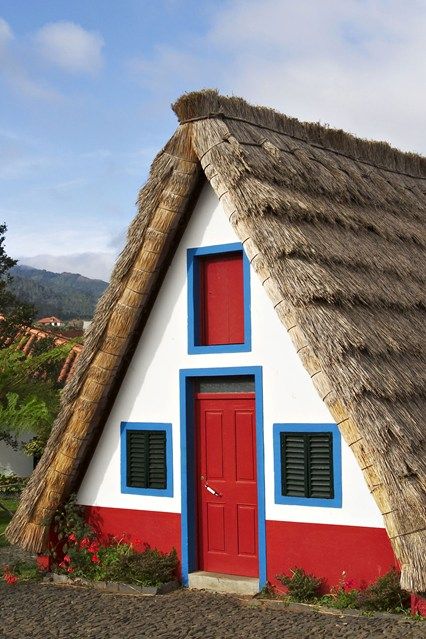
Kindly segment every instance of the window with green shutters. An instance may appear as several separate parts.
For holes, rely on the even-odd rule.
[[[159,423],[122,422],[121,427],[121,492],[133,494],[165,496],[173,496],[172,451],[172,425]]]
[[[166,444],[166,435],[165,431],[142,430],[131,430],[127,432],[127,486],[132,487],[159,489],[165,489],[167,481]]]
[[[341,436],[337,424],[274,424],[273,429],[274,455],[274,469],[275,503],[280,504],[340,508],[342,504]]]
[[[282,494],[288,496],[327,499],[332,499],[334,495],[333,484],[333,476],[332,433],[325,433],[306,434],[302,433],[281,432],[281,465]]]

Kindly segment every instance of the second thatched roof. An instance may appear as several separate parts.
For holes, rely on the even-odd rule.
[[[369,142],[315,124],[305,124],[265,108],[253,107],[241,99],[224,97],[211,90],[182,96],[173,107],[181,124],[153,163],[149,179],[139,196],[137,215],[129,230],[128,243],[117,263],[110,284],[100,302],[75,374],[63,393],[62,408],[42,460],[34,472],[7,533],[11,541],[40,552],[45,546],[53,512],[80,483],[164,276],[201,187],[207,178],[222,202],[232,224],[315,385],[355,455],[384,518],[386,528],[402,570],[402,587],[414,591],[426,591],[426,489],[424,352],[426,163],[425,158],[400,152],[383,143]]]

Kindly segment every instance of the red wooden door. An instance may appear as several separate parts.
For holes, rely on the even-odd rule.
[[[254,393],[240,394],[196,394],[197,443],[198,455],[198,547],[199,570],[249,576],[258,576],[257,498],[255,406]]]

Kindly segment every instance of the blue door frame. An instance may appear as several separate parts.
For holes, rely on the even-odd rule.
[[[262,367],[258,366],[251,367],[242,367],[183,369],[179,371],[180,379],[180,423],[181,455],[181,533],[182,555],[182,579],[183,585],[187,586],[189,573],[197,570],[196,499],[195,467],[196,463],[194,406],[193,395],[193,380],[199,377],[230,376],[239,376],[246,375],[254,376],[255,384],[256,445],[257,459],[258,519],[258,546],[259,568],[259,585],[261,590],[266,584],[266,539],[265,506],[264,447],[263,420],[263,398]]]

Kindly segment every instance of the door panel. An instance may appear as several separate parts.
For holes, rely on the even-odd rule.
[[[195,406],[197,441],[198,529],[199,569],[214,572],[252,576],[258,576],[256,444],[255,411],[254,394],[229,394],[196,395]]]
[[[224,449],[223,440],[223,414],[219,411],[209,411],[205,411],[205,428],[206,450],[206,468],[206,474],[213,480],[223,479],[223,453]]]
[[[257,537],[256,531],[257,529],[257,524],[256,509],[254,506],[240,505],[237,507],[238,527],[238,552],[242,555],[252,556],[252,557],[257,555],[256,547]]]
[[[254,415],[253,411],[242,411],[238,410],[235,414],[235,444],[236,466],[236,481],[255,481],[256,466],[255,451],[255,430]]]
[[[208,552],[225,552],[226,548],[225,543],[225,509],[223,505],[217,504],[207,503],[207,520],[208,542]]]

